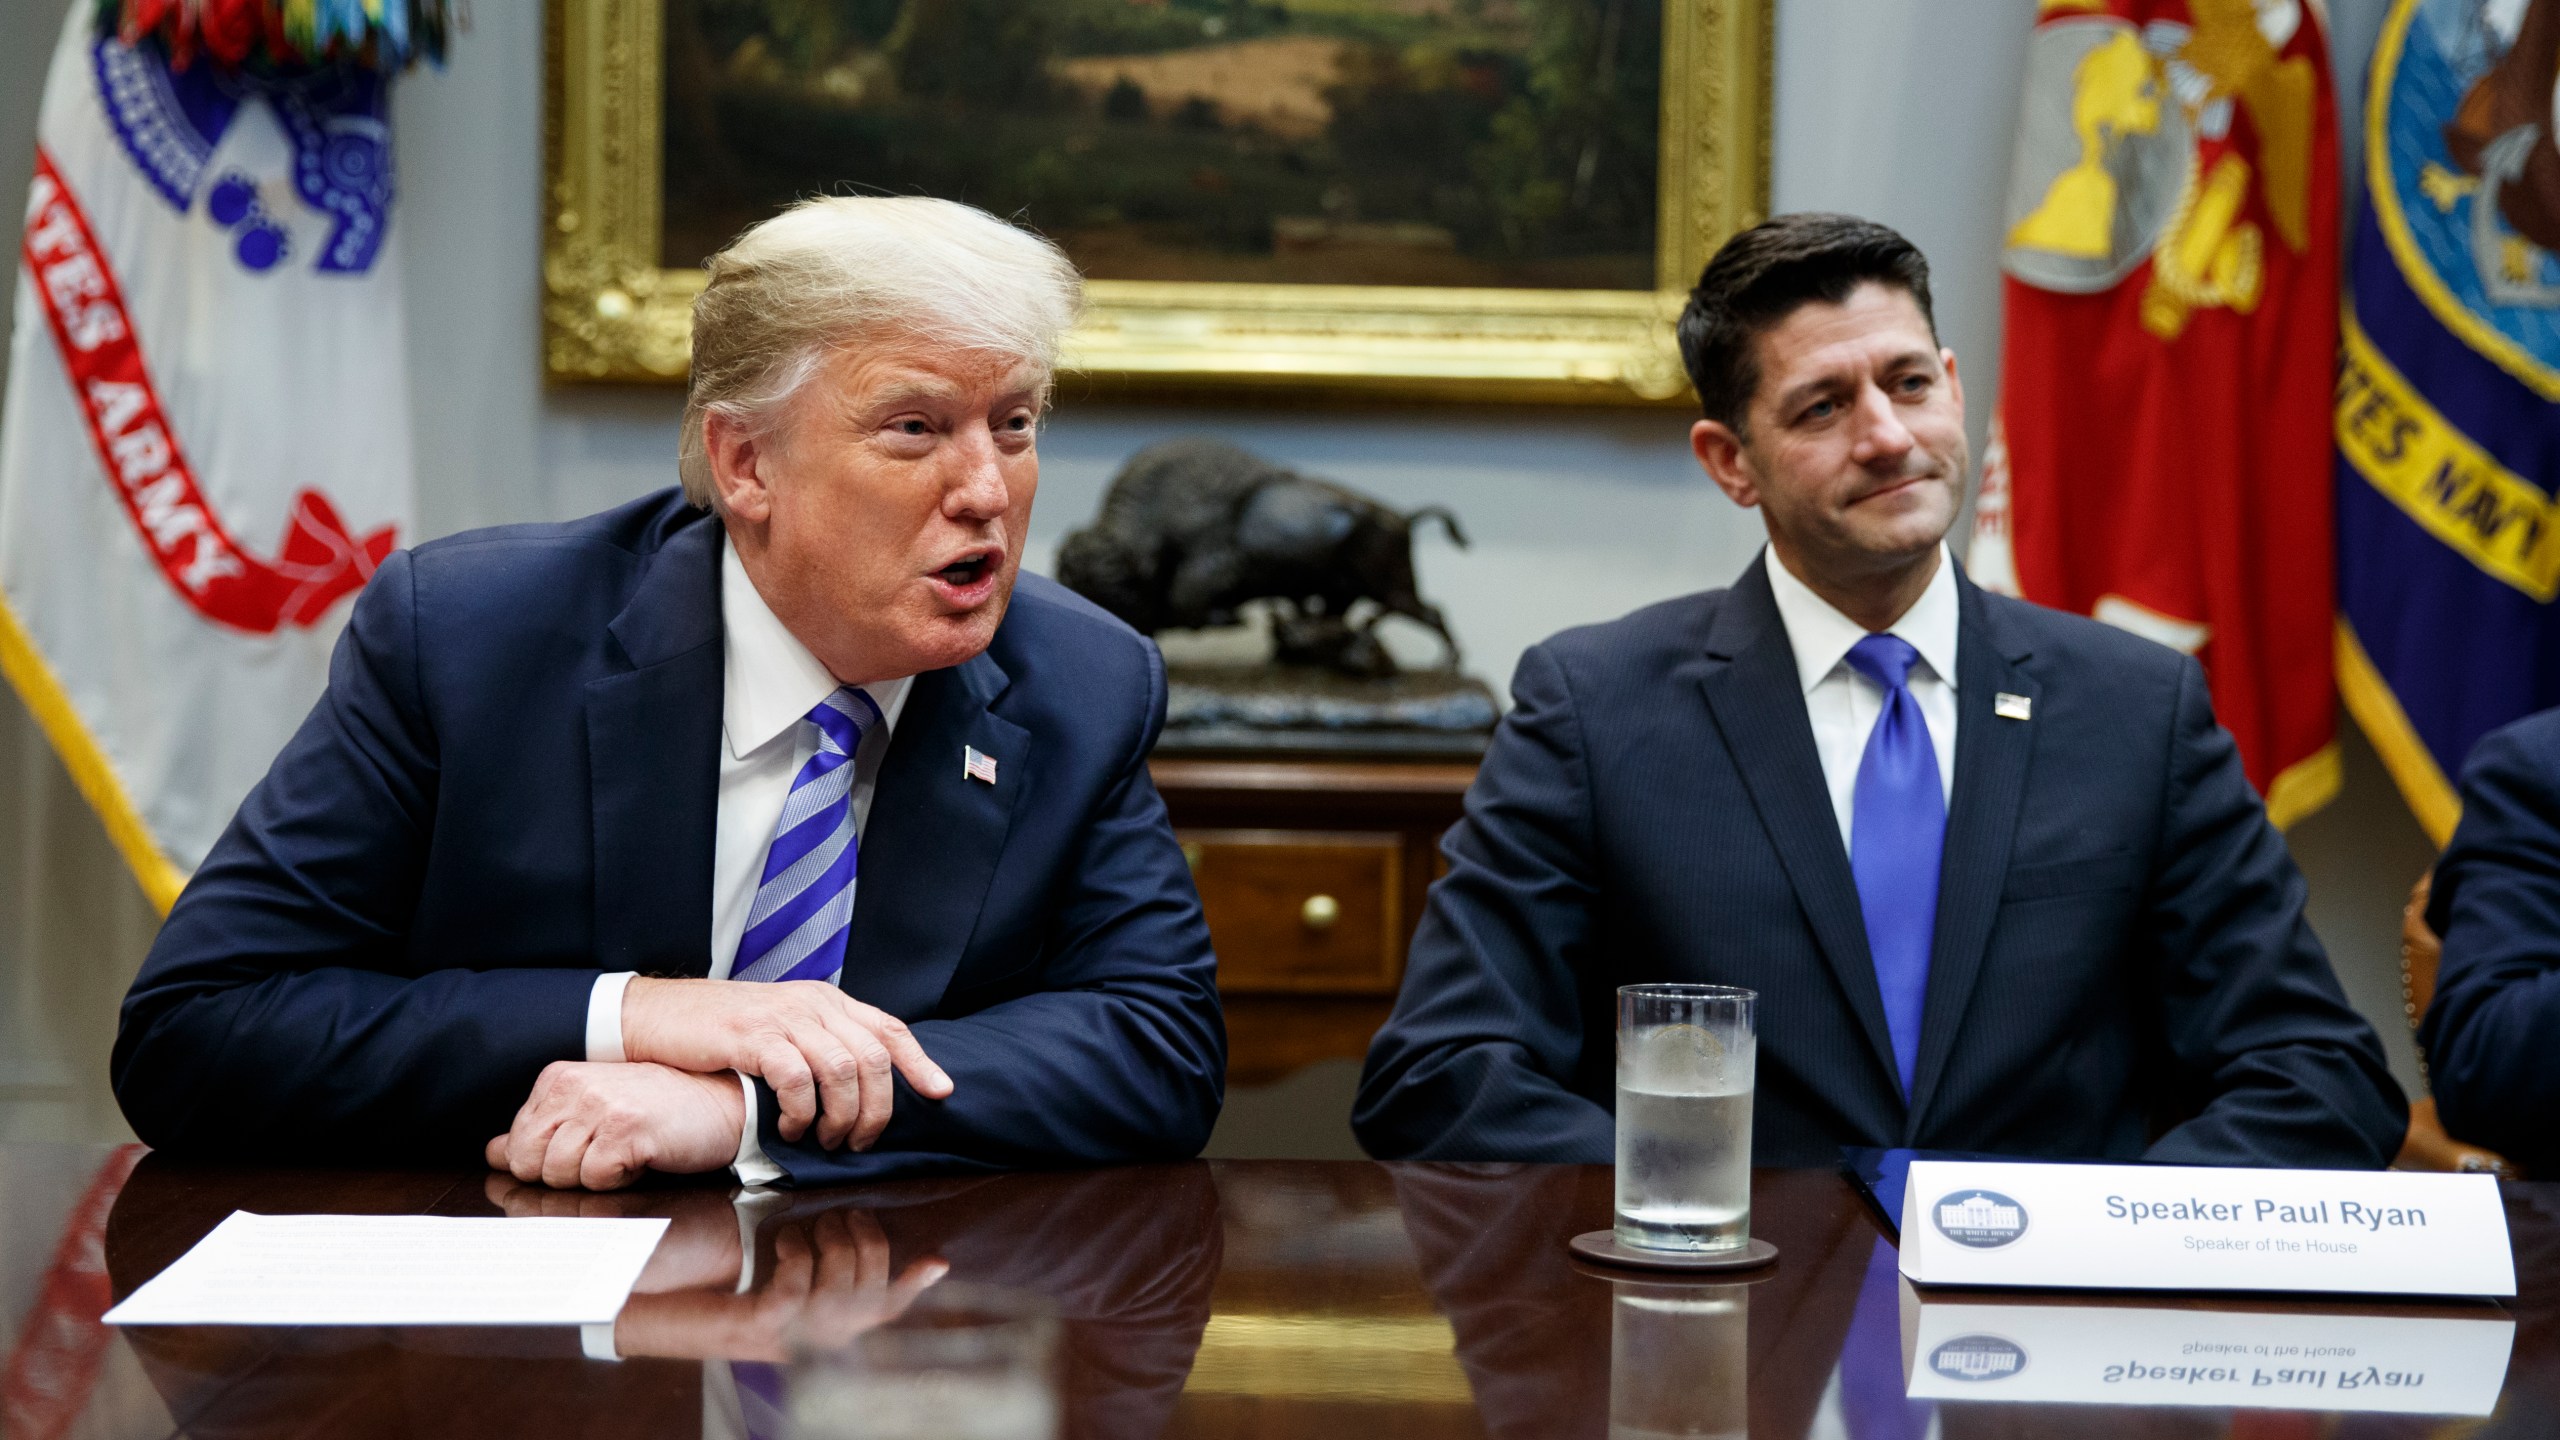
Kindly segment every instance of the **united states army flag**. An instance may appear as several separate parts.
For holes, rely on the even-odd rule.
[[[2337,331],[2339,205],[2334,105],[2319,7],[2304,0],[2043,0],[2032,37],[2005,222],[2003,384],[1969,562],[1982,583],[2113,623],[2199,657],[2217,710],[2278,825],[2313,811],[2338,788],[2330,641],[2332,595],[2329,413]]]
[[[411,443],[384,74],[362,64],[227,65],[216,52],[98,31],[96,0],[74,0],[46,81],[17,279],[8,393],[0,413],[0,662],[157,905],[164,909],[324,687],[329,650],[352,597],[412,523]]]

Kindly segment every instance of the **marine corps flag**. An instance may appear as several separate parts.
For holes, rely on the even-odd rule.
[[[385,83],[419,41],[440,39],[441,9],[408,1],[287,5],[283,0],[74,0],[47,77],[19,254],[9,386],[0,417],[0,664],[162,910],[324,687],[329,650],[349,600],[411,523],[411,449]]]
[[[2336,341],[2338,192],[2334,104],[2319,12],[2302,0],[2044,0],[2032,37],[2006,217],[2004,371],[1969,561],[1981,583],[2102,620],[2199,656],[2216,705],[2276,823],[2284,826],[2325,804],[2340,782],[2333,737],[2330,407]]]
[[[2452,779],[2475,741],[2489,730],[2560,701],[2560,407],[2560,114],[2560,0],[2397,0],[2388,13],[2373,58],[2365,119],[2365,200],[2358,221],[2336,403],[2339,569],[2338,669],[2342,694],[2423,824],[2441,845],[2458,817]]]

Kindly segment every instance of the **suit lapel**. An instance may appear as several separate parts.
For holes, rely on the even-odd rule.
[[[1958,720],[1954,794],[1943,851],[1940,888],[1911,1115],[1915,1134],[1944,1071],[1978,976],[2005,883],[2033,741],[2039,686],[2015,664],[2031,653],[1999,624],[1979,590],[1959,572]],[[1999,694],[2021,695],[2029,702],[2029,719],[2003,718],[1994,708]]]
[[[1707,641],[1711,668],[1701,683],[1706,699],[1811,926],[1890,1089],[1899,1089],[1884,1011],[1863,926],[1861,906],[1812,734],[1799,672],[1765,572],[1766,553],[1729,592]]]
[[[724,677],[718,571],[721,526],[707,518],[683,526],[660,547],[611,630],[631,668],[590,682],[585,691],[593,824],[595,950],[601,968],[667,975],[706,975],[710,964],[711,895]]]
[[[1009,682],[1004,670],[984,652],[963,665],[918,676],[894,732],[859,844],[858,882],[842,986],[856,998],[907,1020],[928,1015],[946,990],[976,928],[1017,804],[1026,791],[1034,758],[1029,733],[989,709]],[[971,747],[998,760],[996,783],[991,786],[964,774],[963,747]]]

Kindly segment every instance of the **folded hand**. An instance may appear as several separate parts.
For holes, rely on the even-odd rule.
[[[493,1138],[486,1147],[486,1162],[526,1182],[603,1191],[629,1184],[645,1172],[696,1173],[720,1169],[734,1162],[744,1126],[745,1097],[734,1074],[698,1074],[660,1064],[562,1062],[546,1066],[507,1133]]]
[[[779,1100],[778,1130],[783,1139],[797,1141],[815,1120],[821,1145],[865,1149],[876,1140],[892,1118],[892,1067],[921,1095],[936,1100],[950,1095],[953,1082],[922,1050],[903,1022],[820,981],[753,982],[641,978],[631,981],[621,1004],[625,1059],[703,1072],[734,1070],[764,1078]]]

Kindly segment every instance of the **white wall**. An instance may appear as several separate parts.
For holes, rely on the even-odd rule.
[[[1462,553],[1432,533],[1417,554],[1424,590],[1449,611],[1474,670],[1501,684],[1520,650],[1555,629],[1731,579],[1758,544],[1755,519],[1726,505],[1689,462],[1677,413],[1522,408],[1213,409],[1087,404],[1070,394],[1043,439],[1044,487],[1031,530],[1035,565],[1093,509],[1112,470],[1136,446],[1167,435],[1208,430],[1406,506],[1443,501],[1462,514],[1476,545]],[[537,367],[541,6],[479,5],[449,69],[403,80],[396,112],[424,534],[510,520],[579,515],[672,481],[674,390],[546,390]],[[1774,205],[1858,211],[1903,228],[1934,258],[1939,326],[1961,359],[1976,450],[1998,383],[1996,234],[2030,0],[1779,0]],[[112,1004],[149,941],[149,913],[14,699],[0,701],[0,1139],[109,1137],[122,1133],[102,1086]],[[2313,888],[2313,917],[2351,989],[2414,1078],[2392,974],[2396,898],[2429,854],[2361,743],[2350,740],[2349,793],[2294,837]],[[43,46],[0,47],[0,194],[22,193]],[[63,0],[0,0],[0,34],[51,34]],[[2368,45],[2379,0],[2357,0],[2338,28]]]

